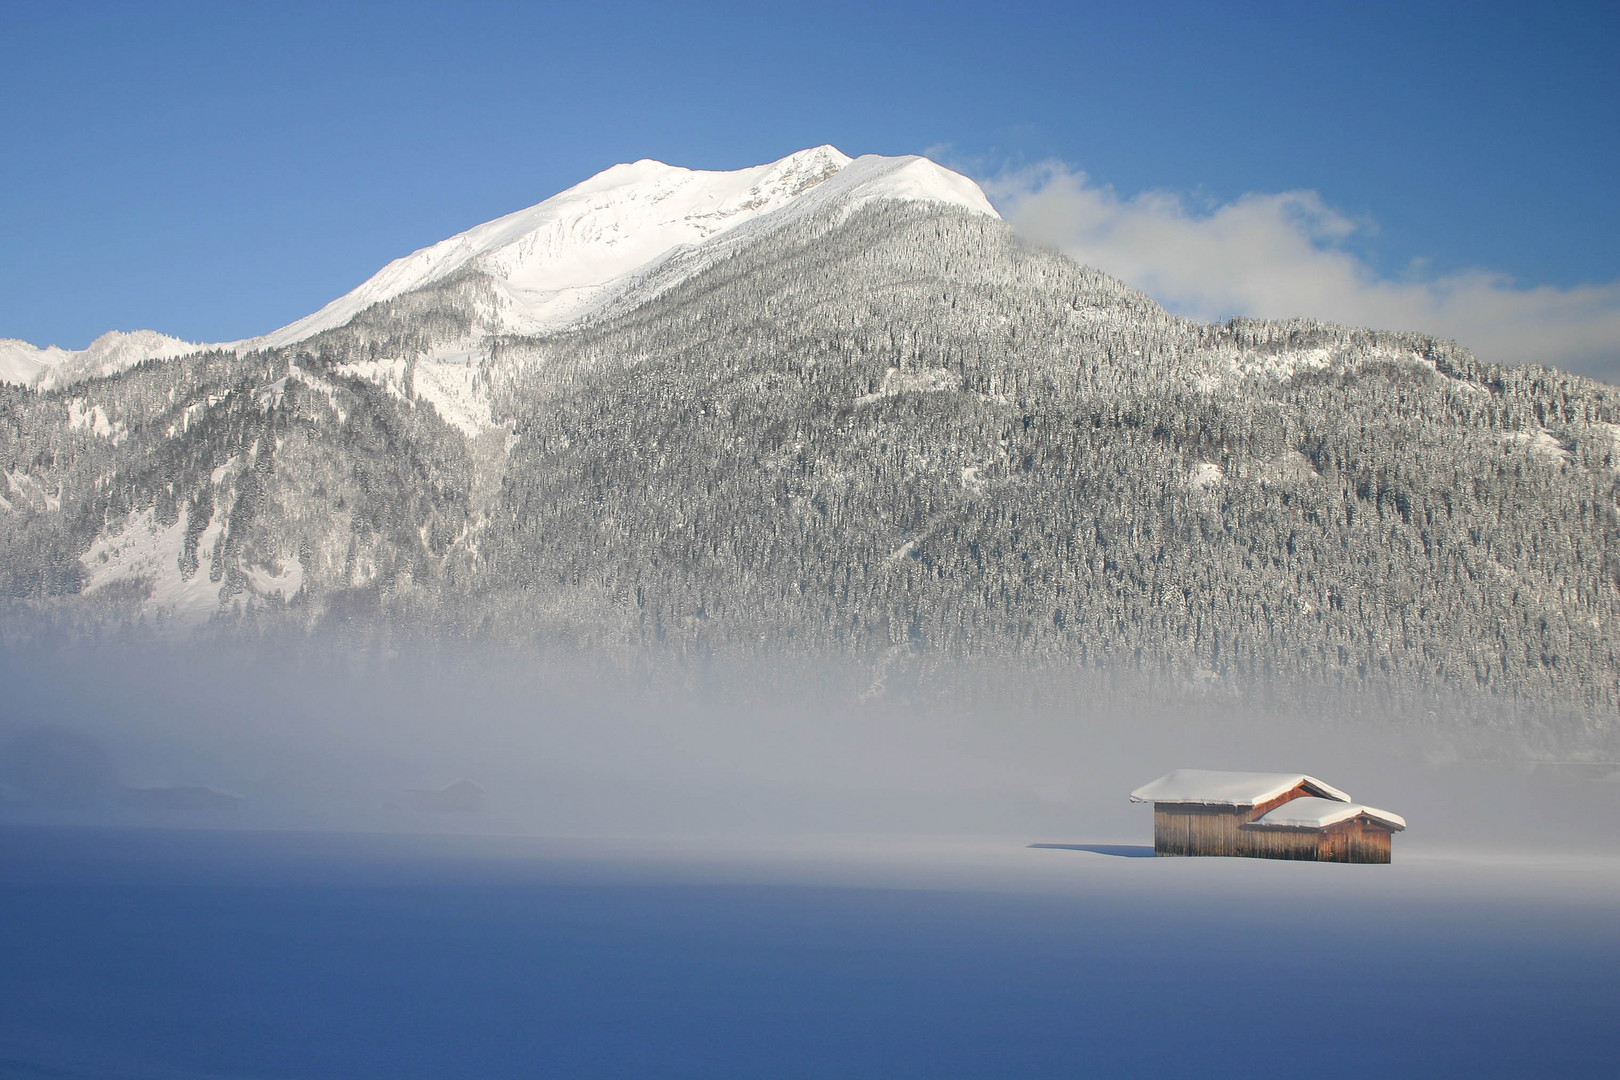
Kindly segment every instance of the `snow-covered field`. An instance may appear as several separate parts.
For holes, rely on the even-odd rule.
[[[6,828],[0,840],[0,1072],[7,1076],[590,1077],[940,1077],[1251,1076],[1300,1070],[1316,1077],[1613,1076],[1612,1014],[1620,989],[1620,857],[1399,848],[1392,867],[1141,858],[1142,849],[1075,834],[994,839],[900,838],[634,842],[385,835]]]
[[[930,1077],[1434,1077],[1613,1076],[1612,1011],[1620,996],[1620,791],[1609,763],[1448,760],[1435,742],[1367,721],[1337,729],[1181,711],[990,710],[811,700],[732,706],[671,696],[657,704],[577,678],[570,694],[493,661],[420,660],[368,673],[198,645],[182,650],[0,655],[9,697],[0,728],[0,1078],[19,1077]],[[1129,793],[1177,767],[1309,772],[1325,786],[1405,817],[1389,866],[1149,857],[1153,812]],[[209,795],[184,806],[133,795],[165,791]]]

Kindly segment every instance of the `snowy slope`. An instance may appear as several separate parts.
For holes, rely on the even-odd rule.
[[[876,198],[949,203],[995,217],[988,200],[973,182],[919,157],[865,157],[854,161],[829,145],[798,152],[773,163],[727,172],[690,170],[649,160],[617,165],[547,200],[395,260],[355,290],[308,316],[255,341],[254,345],[281,347],[344,324],[365,308],[469,270],[486,273],[502,284],[507,302],[494,315],[503,332],[536,333],[557,330],[597,311],[627,283],[677,252],[704,247],[748,224],[779,223],[845,199],[853,205]]]
[[[776,231],[819,214],[840,219],[866,203],[879,200],[944,204],[994,218],[1000,218],[979,187],[971,180],[918,155],[895,157],[867,155],[849,162],[839,172],[782,207],[742,222],[701,244],[679,246],[600,289],[594,303],[576,313],[575,320],[591,315],[603,315],[637,306],[705,269],[721,258]]]
[[[850,160],[829,146],[796,153],[775,163],[732,172],[694,171],[647,160],[617,165],[551,198],[395,260],[356,289],[306,317],[263,337],[262,344],[282,346],[342,325],[365,308],[441,280],[468,268],[488,273],[505,284],[516,304],[509,318],[512,330],[533,332],[565,323],[597,290],[681,244],[698,243],[759,214],[774,210],[842,168]]]
[[[42,349],[19,339],[0,339],[0,382],[22,385],[31,385],[41,372],[71,355],[70,351],[54,346]]]
[[[148,359],[186,355],[206,347],[148,330],[130,332],[111,331],[100,336],[83,350],[67,350],[54,345],[40,348],[16,339],[0,339],[0,381],[24,385],[36,385],[43,389],[116,373]]]

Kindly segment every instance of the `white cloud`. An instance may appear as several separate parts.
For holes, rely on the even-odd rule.
[[[1126,199],[1082,174],[1054,164],[1006,175],[983,185],[1004,215],[1031,238],[1128,282],[1177,312],[1211,321],[1237,315],[1271,318],[1307,316],[1350,325],[1425,331],[1460,341],[1484,360],[1507,363],[1541,362],[1620,382],[1620,281],[1576,287],[1521,287],[1504,274],[1482,270],[1407,279],[1383,276],[1342,244],[1368,225],[1348,218],[1312,191],[1249,194],[1211,210],[1194,209],[1178,194],[1152,190]]]

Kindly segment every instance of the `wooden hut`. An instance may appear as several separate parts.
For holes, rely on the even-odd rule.
[[[1313,797],[1294,799],[1239,827],[1247,854],[1264,858],[1362,863],[1390,863],[1392,832],[1404,830],[1407,822],[1399,815],[1360,804]]]
[[[1256,854],[1251,848],[1252,833],[1241,828],[1283,804],[1300,798],[1313,797],[1349,804],[1350,796],[1315,778],[1301,773],[1256,773],[1179,769],[1131,793],[1131,802],[1153,802],[1155,854],[1162,856],[1236,856]]]

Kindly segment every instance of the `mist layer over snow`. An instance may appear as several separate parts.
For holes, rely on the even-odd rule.
[[[200,640],[157,648],[10,648],[0,666],[7,704],[0,726],[0,784],[15,788],[0,817],[14,822],[502,832],[581,837],[775,838],[850,834],[1025,835],[1034,840],[1111,844],[1151,842],[1151,810],[1130,801],[1130,792],[1176,769],[1260,770],[1310,775],[1411,821],[1395,852],[1459,850],[1616,852],[1609,824],[1620,812],[1620,783],[1603,783],[1604,766],[1515,765],[1511,732],[1504,733],[1500,767],[1481,762],[1490,744],[1485,732],[1459,732],[1421,713],[1371,712],[1372,698],[1322,700],[1310,725],[1285,706],[1268,713],[1222,698],[1166,689],[1145,678],[1058,682],[1034,674],[965,667],[959,684],[872,696],[873,673],[860,667],[710,664],[700,669],[649,670],[641,679],[594,667],[590,654],[521,654],[417,648],[397,656],[345,649],[236,648]],[[3,775],[17,740],[42,729],[93,742],[107,766],[102,794],[67,806],[30,795],[26,778]],[[242,795],[228,818],[156,816],[120,803],[117,787],[198,786]],[[477,814],[424,814],[414,793],[441,790],[465,777],[488,793]],[[184,619],[189,595],[179,590],[168,601]]]

